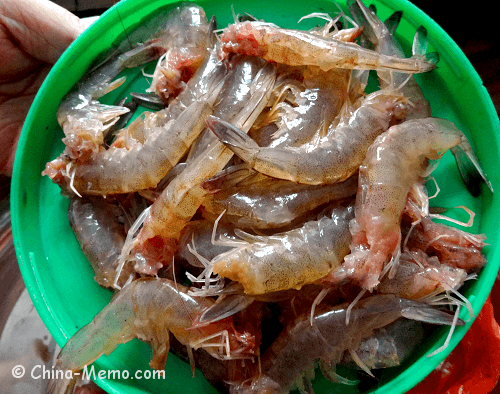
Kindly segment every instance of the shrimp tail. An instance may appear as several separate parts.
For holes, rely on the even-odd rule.
[[[454,314],[449,311],[441,310],[429,305],[419,302],[408,300],[404,301],[409,305],[403,309],[401,313],[403,317],[413,320],[420,321],[432,324],[443,325],[453,325]],[[456,325],[462,326],[466,323],[462,319],[458,319]]]
[[[201,183],[201,187],[205,190],[210,193],[216,193],[222,190],[222,189],[238,185],[239,183],[252,176],[255,172],[246,163],[229,167],[210,178]]]
[[[128,329],[133,322],[135,313],[133,307],[126,303],[120,304],[119,302],[124,296],[118,292],[113,301],[97,315],[92,322],[82,328],[72,337],[69,340],[58,355],[57,366],[64,370],[71,370],[76,371],[93,362],[103,354],[110,354],[119,344],[129,342],[133,337],[130,329]]]
[[[206,120],[207,125],[218,138],[225,145],[243,160],[252,166],[256,156],[260,149],[257,143],[242,131],[229,123],[224,121],[217,117],[213,116],[208,116]]]
[[[213,15],[210,21],[207,33],[207,40],[206,47],[209,48],[214,48],[217,42],[217,34],[216,36],[215,32],[217,29],[217,21],[215,15]]]
[[[384,22],[390,34],[394,34],[397,28],[398,27],[403,15],[403,11],[396,11]]]
[[[120,56],[120,62],[123,68],[133,68],[137,67],[154,60],[158,58],[166,50],[161,47],[161,40],[155,39],[156,40],[151,40],[127,52]]]
[[[433,52],[427,53],[428,45],[427,29],[423,26],[419,26],[415,34],[412,46],[412,51],[413,57],[421,58],[426,60],[434,65],[438,63],[439,59],[439,52]]]
[[[377,46],[378,39],[374,29],[378,27],[378,25],[382,23],[378,18],[373,10],[368,8],[359,0],[352,0],[348,2],[349,9],[356,23],[363,27],[363,34],[366,39],[373,44]]]
[[[140,92],[131,92],[130,94],[132,97],[133,101],[142,106],[146,108],[151,110],[158,111],[165,109],[165,103],[161,99],[156,92],[138,93]]]
[[[462,179],[466,187],[471,194],[476,197],[480,195],[480,185],[484,182],[493,194],[493,188],[480,166],[477,158],[468,141],[464,139],[459,145],[451,148],[451,151],[453,155]]]

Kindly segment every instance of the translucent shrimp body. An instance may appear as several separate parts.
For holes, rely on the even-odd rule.
[[[228,358],[243,358],[253,355],[253,339],[250,335],[238,334],[235,330],[230,319],[222,320],[214,324],[201,327],[193,327],[194,320],[202,311],[214,304],[211,300],[203,298],[195,299],[187,295],[187,289],[167,279],[142,278],[132,282],[115,295],[109,304],[90,323],[79,330],[65,345],[58,356],[57,364],[60,369],[77,371],[94,361],[102,354],[109,354],[120,344],[137,338],[151,344],[155,355],[149,364],[156,369],[164,369],[169,349],[169,332],[173,334],[179,342],[191,348],[198,348],[202,347],[214,357],[223,359]]]
[[[246,294],[261,294],[290,289],[299,289],[304,285],[322,278],[341,265],[344,257],[349,251],[350,236],[349,229],[349,222],[352,217],[353,211],[351,206],[346,208],[337,208],[333,210],[331,217],[324,217],[317,221],[309,221],[301,227],[290,231],[270,236],[254,236],[238,233],[244,240],[233,243],[236,248],[214,258],[210,263],[211,271],[216,274],[237,281],[243,285]]]
[[[408,193],[413,185],[421,181],[424,176],[428,175],[428,161],[438,159],[451,147],[461,144],[468,145],[466,138],[450,121],[436,118],[425,118],[405,122],[390,129],[378,137],[368,151],[366,158],[360,168],[359,188],[356,201],[355,219],[351,223],[353,242],[351,246],[351,254],[346,257],[344,267],[365,289],[373,289],[379,282],[379,277],[385,263],[392,259],[395,266],[400,252],[401,230],[400,226],[402,213],[405,206]]]
[[[222,144],[218,142],[212,146],[208,146],[206,150],[188,163],[185,169],[167,187],[153,204],[149,213],[144,221],[144,225],[133,244],[135,253],[142,253],[145,244],[151,239],[155,238],[167,243],[172,252],[176,249],[180,233],[184,227],[192,218],[202,203],[207,192],[199,185],[206,179],[221,171],[234,154]],[[247,57],[243,61],[247,63],[249,70],[253,70],[253,77],[249,82],[248,99],[245,107],[232,120],[241,127],[249,129],[262,109],[266,105],[276,77],[275,66],[266,63],[261,59]]]
[[[63,141],[66,145],[65,154],[72,159],[77,159],[82,156],[83,161],[99,151],[103,141],[103,132],[117,121],[119,116],[129,111],[126,107],[104,105],[95,100],[112,90],[124,82],[124,78],[111,82],[123,69],[135,67],[153,60],[163,54],[168,48],[179,44],[179,40],[185,43],[195,38],[191,35],[185,35],[185,29],[180,30],[179,19],[193,18],[197,19],[197,23],[192,25],[195,30],[207,31],[208,25],[204,11],[199,6],[185,5],[173,9],[167,13],[160,14],[164,21],[160,26],[161,30],[154,33],[148,42],[109,60],[89,73],[75,88],[63,98],[57,114],[57,119],[65,134]]]
[[[393,56],[400,58],[405,58],[405,54],[399,42],[396,38],[393,33],[377,16],[373,11],[365,6],[360,0],[356,0],[355,4],[351,3],[350,8],[354,18],[359,24],[364,26],[363,32],[374,45],[376,51],[384,55]],[[402,73],[379,70],[377,72],[379,78],[381,88],[385,88],[391,85],[395,87],[401,86],[401,92],[409,99],[410,103],[406,120],[431,117],[431,110],[429,102],[425,98],[421,89],[414,78]],[[414,54],[424,55],[427,48],[426,30],[421,26],[417,31],[413,45],[413,50]]]
[[[329,202],[349,197],[354,196],[357,190],[357,177],[353,176],[345,181],[333,184],[321,185],[306,185],[278,179],[257,175],[255,182],[247,182],[226,188],[217,193],[208,195],[205,199],[203,205],[205,215],[219,216],[224,212],[222,220],[232,223],[236,228],[245,229],[261,229],[278,228],[292,224],[301,219],[311,211]]]
[[[119,223],[115,215],[112,210],[112,205],[106,202],[105,200],[73,198],[70,203],[68,214],[70,224],[74,232],[85,255],[88,259],[95,273],[95,280],[102,286],[107,287],[111,287],[114,281],[116,274],[116,267],[125,239],[126,234],[123,224]],[[123,285],[130,275],[135,272],[127,267],[122,272],[120,276],[119,284]]]
[[[283,29],[273,24],[259,21],[249,21],[231,25],[225,29],[220,38],[223,43],[223,50],[227,53],[241,53],[261,57],[266,60],[295,66],[306,65],[317,66],[326,71],[336,68],[361,69],[374,69],[395,70],[407,73],[418,73],[432,70],[435,66],[420,58],[401,59],[394,57],[382,55],[374,51],[368,50],[352,43],[347,43],[331,38],[326,38],[310,32],[295,30]]]
[[[206,39],[207,41],[207,34],[213,34],[209,27],[209,23],[203,9],[193,4],[190,4],[183,7],[176,7],[177,14],[174,20],[167,28],[171,43],[168,48],[167,52],[160,58],[155,69],[151,86],[147,91],[155,92],[166,104],[174,99],[184,87],[186,82],[190,79],[200,65],[207,54]]]
[[[405,113],[404,99],[400,94],[391,92],[377,91],[367,96],[353,114],[335,127],[331,128],[326,136],[314,140],[299,147],[269,148],[261,148],[247,136],[230,127],[223,128],[217,134],[220,140],[257,171],[270,176],[295,182],[315,185],[343,181],[355,173],[363,160],[368,148],[378,135],[388,129],[391,121],[403,117]]]
[[[134,139],[126,147],[114,146],[102,151],[90,160],[75,167],[73,176],[65,181],[71,181],[73,187],[81,193],[94,194],[102,194],[125,193],[155,187],[160,181],[178,162],[205,127],[204,118],[212,112],[227,71],[226,66],[217,61],[214,48],[210,54],[187,85],[184,91],[165,109],[156,113],[147,113],[143,118],[139,118],[129,127],[139,140]],[[121,134],[127,133],[126,129]]]
[[[467,276],[467,272],[463,269],[450,267],[446,265],[440,264],[436,257],[430,258],[422,252],[405,252],[401,256],[397,271],[393,278],[384,277],[376,288],[378,293],[387,294],[394,294],[400,297],[417,300],[421,298],[430,296],[441,293],[445,291],[456,290],[463,284]]]
[[[326,377],[335,381],[338,376],[335,372],[335,365],[340,362],[343,354],[346,350],[356,350],[360,345],[363,339],[370,337],[376,329],[386,326],[401,317],[437,324],[444,324],[451,325],[453,321],[453,315],[436,309],[426,304],[400,298],[393,295],[375,295],[359,301],[351,310],[349,324],[345,323],[349,303],[327,308],[319,306],[311,324],[309,315],[302,315],[286,327],[262,357],[262,374],[255,379],[250,386],[241,385],[233,392],[246,394],[255,393],[277,393],[287,392],[292,389],[295,382],[299,387],[308,387],[309,379],[304,375],[312,366],[314,361],[319,359],[322,371]]]
[[[326,134],[328,128],[338,114],[348,98],[348,89],[351,72],[347,70],[332,70],[326,73],[315,67],[308,67],[303,73],[305,90],[299,93],[293,105],[283,105],[281,109],[283,113],[277,122],[279,128],[273,133],[273,139],[268,146],[272,148],[289,146],[297,147],[309,142],[319,134]]]

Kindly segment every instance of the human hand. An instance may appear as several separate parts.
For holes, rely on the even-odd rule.
[[[0,5],[0,174],[11,176],[17,142],[26,116],[37,92],[50,69],[62,53],[69,45],[89,24],[65,9],[48,0],[1,0]]]

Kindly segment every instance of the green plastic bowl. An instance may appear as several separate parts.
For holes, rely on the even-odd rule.
[[[63,149],[62,132],[56,121],[56,112],[61,99],[82,76],[96,58],[122,37],[124,27],[129,31],[155,14],[176,4],[168,0],[124,0],[109,10],[71,45],[53,68],[41,88],[27,117],[19,143],[12,182],[12,223],[16,250],[23,278],[39,314],[58,344],[62,346],[80,328],[89,322],[110,301],[111,291],[100,288],[93,278],[93,273],[70,228],[67,217],[68,200],[60,195],[59,187],[41,174],[46,162],[58,156]],[[439,69],[416,77],[432,105],[433,115],[451,120],[468,136],[495,190],[500,190],[498,173],[499,151],[499,120],[490,98],[479,77],[463,53],[447,34],[430,18],[412,4],[403,0],[374,0],[382,20],[397,10],[403,10],[403,18],[396,34],[406,49],[410,48],[413,36],[418,26],[423,25],[427,28],[432,51],[436,50],[440,53]],[[493,285],[500,263],[497,219],[500,212],[500,197],[484,188],[480,197],[474,199],[464,187],[450,153],[446,153],[434,174],[442,192],[432,201],[433,205],[449,207],[466,205],[478,214],[471,232],[486,233],[490,245],[483,250],[489,262],[477,279],[468,283],[463,291],[478,314]],[[208,16],[216,15],[221,28],[232,21],[232,4],[236,13],[245,12],[285,27],[308,29],[319,21],[308,20],[296,25],[301,16],[314,12],[338,12],[331,0],[295,0],[279,1],[257,0],[247,2],[228,0],[200,1]],[[436,329],[427,341],[411,359],[399,367],[385,371],[379,381],[371,380],[361,388],[364,392],[403,393],[413,387],[432,371],[454,349],[472,323],[472,319],[464,326],[457,328],[447,349],[431,358],[425,356],[443,344],[449,328]],[[205,393],[216,392],[197,370],[194,380],[188,365],[172,354],[168,358],[165,379],[96,379],[97,384],[110,393]],[[148,371],[151,352],[146,344],[136,340],[118,347],[110,356],[103,356],[94,363],[95,371],[128,370],[133,377],[136,370]],[[145,81],[138,70],[131,70],[126,85],[102,98],[105,103],[113,103],[128,91],[145,87]],[[318,376],[314,382],[317,392],[359,392],[360,389],[333,384]]]

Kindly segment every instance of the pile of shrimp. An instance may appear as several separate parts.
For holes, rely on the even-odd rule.
[[[295,387],[309,393],[316,365],[329,380],[351,385],[359,382],[337,374],[336,365],[355,365],[361,380],[376,378],[377,369],[400,365],[426,338],[430,323],[452,326],[465,324],[458,315],[462,306],[474,317],[469,301],[457,291],[466,280],[473,279],[487,262],[483,254],[486,238],[456,227],[471,225],[455,221],[455,228],[432,220],[446,218],[442,210],[430,207],[426,183],[441,157],[451,149],[467,188],[475,195],[493,191],[464,133],[449,120],[433,117],[430,106],[413,74],[432,72],[440,56],[429,52],[425,26],[416,29],[411,58],[407,58],[394,34],[402,14],[397,12],[383,24],[372,9],[357,0],[349,1],[349,13],[309,15],[326,19],[326,23],[309,31],[285,29],[246,14],[224,29],[217,29],[215,16],[209,20],[201,7],[187,2],[159,16],[162,28],[145,43],[111,57],[90,72],[62,101],[56,117],[64,133],[65,152],[47,165],[43,174],[49,176],[71,200],[68,215],[72,228],[95,273],[95,281],[115,293],[109,305],[67,342],[58,358],[58,369],[77,371],[135,337],[152,345],[151,368],[164,369],[170,347],[185,348],[193,373],[198,366],[219,389],[234,393],[287,392]],[[103,105],[97,100],[125,80],[115,79],[124,68],[141,66],[157,58],[150,88],[114,105]],[[49,392],[67,392],[72,382],[54,381]],[[367,91],[369,70],[375,70],[379,87]],[[130,123],[132,112],[142,106],[150,108]],[[449,338],[434,354],[446,348]]]

